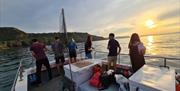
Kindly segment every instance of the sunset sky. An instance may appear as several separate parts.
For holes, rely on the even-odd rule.
[[[38,33],[49,32],[58,32],[59,22],[59,15],[62,7],[64,8],[67,27],[67,31],[72,32],[87,32],[91,34],[103,36],[107,37],[109,33],[112,32],[119,36],[129,35],[134,32],[141,34],[154,34],[172,32],[180,32],[180,0],[0,0],[0,27],[15,27],[29,33],[34,32]]]

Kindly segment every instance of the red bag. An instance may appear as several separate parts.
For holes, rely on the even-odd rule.
[[[123,73],[125,77],[128,77],[129,75],[128,69],[127,71],[126,69]]]
[[[95,87],[100,88],[101,87],[101,83],[99,79],[101,74],[100,72],[96,72],[92,77],[89,82],[90,84],[91,85]]]
[[[97,64],[97,65],[94,66],[92,70],[94,75],[96,73],[98,72],[101,72],[101,66]]]
[[[176,91],[180,91],[180,84],[179,84],[177,85],[176,86]]]

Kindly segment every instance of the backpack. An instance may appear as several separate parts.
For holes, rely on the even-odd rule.
[[[102,86],[108,88],[110,84],[110,82],[109,75],[106,73],[102,73],[99,79],[100,79],[100,81],[102,84]]]
[[[95,87],[100,88],[101,87],[101,83],[99,79],[101,75],[101,66],[98,64],[97,64],[93,66],[92,70],[93,74],[89,82],[90,84],[91,85]]]
[[[103,72],[105,73],[102,73],[100,77],[100,81],[102,85],[102,87],[105,87],[105,89],[109,87],[111,84],[116,83],[116,81],[114,73],[110,74],[107,74],[107,72]]]
[[[101,72],[101,68],[102,69],[100,65],[99,64],[95,64],[97,65],[93,66],[92,70],[94,75],[96,73],[98,72]]]
[[[100,72],[96,72],[96,74],[95,72],[89,82],[91,86],[93,86],[99,88],[101,87],[101,83],[99,79],[101,75],[101,73]]]

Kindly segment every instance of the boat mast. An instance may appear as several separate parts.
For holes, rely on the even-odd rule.
[[[63,36],[65,39],[65,45],[69,44],[68,43],[68,37],[67,33],[65,20],[64,9],[62,7],[62,26],[63,32],[61,32],[65,34]],[[68,63],[69,65],[71,78],[73,86],[73,91],[75,89],[73,81],[72,72],[70,59],[67,60],[70,62]],[[69,50],[67,50],[68,58],[69,58]],[[61,17],[60,18],[61,20]],[[61,24],[61,21],[60,22]],[[60,28],[60,30],[61,30],[61,29]]]
[[[65,44],[67,44],[68,40],[67,32],[65,20],[64,9],[62,7],[62,26],[64,34],[65,40]]]

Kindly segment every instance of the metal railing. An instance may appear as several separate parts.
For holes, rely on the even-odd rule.
[[[143,57],[148,58],[158,58],[163,59],[163,65],[160,65],[160,67],[164,67],[169,68],[169,66],[167,66],[167,60],[180,60],[180,58],[170,57],[157,56],[151,55],[146,55]],[[94,58],[96,58],[96,54],[99,53],[106,53],[107,55],[108,52],[99,51],[95,50],[94,53]],[[129,54],[122,53],[118,54],[119,58],[118,56],[119,59],[117,60],[120,60],[120,54],[121,55],[129,56]]]
[[[22,59],[19,63],[19,65],[15,78],[12,86],[11,91],[15,91],[15,88],[17,80],[20,74],[20,82],[22,79],[22,71],[23,73],[22,64]]]
[[[22,59],[19,63],[19,65],[15,78],[12,86],[11,91],[15,91],[15,88],[18,77],[20,76],[20,81],[23,79],[21,79],[23,71],[22,61],[23,63]],[[156,58],[160,58],[165,60],[163,60],[164,64],[165,65],[160,66],[163,67],[169,68],[169,66],[167,66],[167,60],[180,60],[180,58],[168,57],[158,56],[146,55],[143,57]],[[94,56],[93,54],[94,58],[96,58],[96,54],[99,53],[106,53],[106,54],[109,52],[106,52],[94,50]],[[80,51],[76,53],[80,54],[80,57],[82,57],[82,53],[86,52],[83,50]],[[118,55],[120,59],[120,55],[130,56],[129,55],[129,54],[122,53]],[[118,60],[120,60],[119,58]]]
[[[19,66],[17,70],[15,78],[13,82],[13,84],[11,88],[11,91],[15,91],[16,83],[18,79],[18,77],[20,77],[19,81],[20,81],[24,80],[22,79],[23,75],[23,68],[24,70],[23,66],[22,61],[23,63],[22,59],[19,63]],[[86,52],[84,50],[80,50],[80,51],[76,53],[80,54],[80,57],[82,57],[82,53]],[[28,65],[32,65],[33,61],[32,62]],[[32,58],[32,60],[33,60],[33,59]]]

